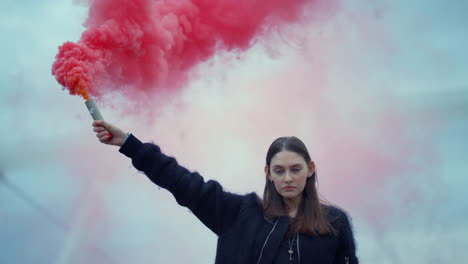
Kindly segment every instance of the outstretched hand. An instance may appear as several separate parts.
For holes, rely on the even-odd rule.
[[[127,135],[124,131],[109,123],[103,120],[97,120],[92,123],[94,132],[96,132],[96,135],[100,142],[105,144],[118,146],[122,146],[125,140]]]

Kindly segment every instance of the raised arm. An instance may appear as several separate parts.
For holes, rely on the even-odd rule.
[[[212,180],[205,182],[202,176],[195,172],[191,172],[177,163],[176,159],[163,154],[158,146],[148,143],[143,143],[132,135],[127,135],[121,130],[104,121],[95,121],[93,125],[98,138],[103,143],[111,145],[121,146],[119,151],[128,157],[132,159],[132,164],[139,170],[144,172],[150,180],[161,187],[170,191],[174,196],[178,204],[188,208],[209,228],[218,235],[223,235],[236,219],[239,213],[244,196],[238,195],[223,191],[222,186],[217,182]],[[112,133],[112,138],[105,137],[108,132]],[[112,143],[108,140],[114,140]]]

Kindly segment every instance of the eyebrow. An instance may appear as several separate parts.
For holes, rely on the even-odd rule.
[[[302,164],[294,164],[288,167],[293,167],[302,166]],[[272,165],[272,167],[277,168],[277,167],[282,168],[285,166],[279,165]]]

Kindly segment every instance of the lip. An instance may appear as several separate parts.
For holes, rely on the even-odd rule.
[[[289,186],[282,188],[287,191],[289,191],[295,189],[295,187]]]

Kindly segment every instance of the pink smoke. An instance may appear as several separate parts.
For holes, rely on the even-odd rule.
[[[337,1],[307,0],[260,0],[256,1],[246,0],[181,0],[177,1],[161,0],[97,0],[91,2],[89,16],[85,24],[87,28],[77,43],[67,42],[60,47],[51,71],[59,83],[69,90],[71,94],[99,96],[107,90],[121,90],[127,95],[164,89],[174,90],[178,88],[187,81],[187,72],[199,63],[208,59],[218,51],[247,50],[253,42],[286,24],[299,21],[304,15],[305,11],[311,10],[321,14],[334,9]]]

